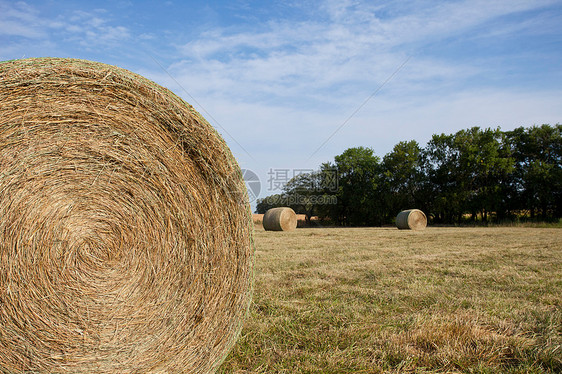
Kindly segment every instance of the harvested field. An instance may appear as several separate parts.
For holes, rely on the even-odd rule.
[[[406,372],[427,373],[553,373],[562,371],[562,230],[554,228],[429,228],[423,231],[406,231],[393,228],[359,228],[299,229],[292,232],[265,232],[258,229],[255,234],[256,250],[255,292],[249,318],[235,347],[220,369],[221,373],[396,373]]]

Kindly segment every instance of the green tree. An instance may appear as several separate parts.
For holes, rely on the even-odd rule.
[[[425,150],[426,164],[429,179],[434,186],[432,196],[434,200],[433,206],[439,219],[444,222],[461,222],[465,213],[470,213],[471,219],[475,220],[478,212],[486,222],[492,212],[503,218],[508,208],[508,202],[505,197],[509,187],[509,181],[510,175],[513,170],[513,160],[510,156],[510,148],[505,146],[504,135],[499,129],[481,129],[477,126],[469,129],[459,131],[453,135],[434,135]]]
[[[287,205],[287,201],[286,197],[282,194],[274,194],[266,197],[257,199],[256,209],[255,213],[264,214],[268,210],[272,208],[278,207],[282,207]]]
[[[383,183],[380,184],[379,189],[380,196],[385,196],[387,211],[388,215],[387,220],[396,215],[396,213],[402,210],[415,207],[425,208],[424,200],[419,192],[423,191],[424,177],[421,167],[422,159],[421,161],[422,151],[416,141],[414,140],[408,142],[402,141],[395,145],[392,151],[387,154],[383,157],[382,166]]]
[[[355,226],[372,225],[380,225],[383,220],[384,213],[382,209],[383,205],[376,193],[377,188],[380,182],[380,159],[374,153],[372,149],[363,147],[356,147],[354,148],[349,148],[340,155],[336,156],[334,166],[338,171],[338,182],[337,203],[332,212],[334,221],[342,224]]]
[[[318,213],[318,205],[317,207],[318,197],[322,194],[321,187],[321,175],[319,171],[314,171],[312,172],[299,174],[290,180],[284,187],[284,194],[287,198],[288,204],[297,214],[304,214],[306,222],[309,224],[312,216]]]
[[[508,150],[503,145],[503,134],[499,128],[482,130],[476,127],[466,130],[461,130],[454,135],[454,144],[459,152],[459,174],[462,180],[458,183],[465,199],[464,210],[470,212],[474,221],[477,212],[481,213],[483,221],[487,221],[489,213],[493,212],[503,218],[506,204],[504,197],[508,183],[508,177],[513,170],[513,160],[510,156]]]
[[[454,146],[454,135],[439,134],[441,135],[433,135],[431,139],[423,150],[423,169],[429,182],[425,192],[427,201],[431,211],[434,215],[437,222],[453,222],[455,218],[459,219],[462,212],[462,207],[458,185],[459,183],[459,178],[458,174],[460,157],[458,149]]]
[[[545,125],[526,128],[520,127],[506,133],[515,161],[515,171],[513,177],[513,190],[517,192],[516,205],[518,209],[528,209],[532,219],[539,215],[545,220],[549,217],[560,218],[562,214],[562,125],[549,126]]]

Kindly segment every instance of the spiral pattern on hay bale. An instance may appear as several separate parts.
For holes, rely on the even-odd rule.
[[[422,230],[426,228],[427,224],[427,219],[425,214],[421,210],[417,209],[411,209],[402,211],[397,215],[396,220],[396,226],[400,229]]]
[[[294,230],[297,226],[297,218],[296,214],[293,209],[286,207],[279,207],[270,209],[264,214],[263,221],[263,226],[266,231],[287,231]]]
[[[83,60],[45,58],[0,62],[0,372],[21,373],[151,373],[214,372],[235,342],[250,303],[253,250],[251,217],[245,186],[238,165],[221,137],[195,110],[171,92],[138,75],[116,67]]]

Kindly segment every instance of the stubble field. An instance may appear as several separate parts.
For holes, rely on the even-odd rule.
[[[256,253],[254,298],[240,338],[220,369],[219,373],[438,373],[551,373],[562,372],[562,228],[429,228],[420,232],[398,230],[394,228],[322,228],[300,229],[290,232],[266,232],[258,226],[255,235]]]

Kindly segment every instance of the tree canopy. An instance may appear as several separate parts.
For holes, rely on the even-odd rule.
[[[288,205],[309,219],[314,215],[338,225],[363,226],[391,223],[399,211],[411,208],[421,208],[435,223],[458,223],[466,221],[502,221],[522,218],[558,221],[562,216],[562,125],[546,125],[523,127],[504,132],[499,129],[473,127],[450,134],[435,134],[423,149],[415,140],[398,142],[388,154],[381,158],[369,147],[353,147],[334,157],[334,161],[322,164],[318,171],[298,175],[286,184],[283,193],[258,200],[257,211],[264,212],[270,207]]]

